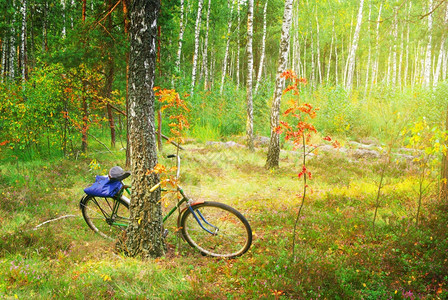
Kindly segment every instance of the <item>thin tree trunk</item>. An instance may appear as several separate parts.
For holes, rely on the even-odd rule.
[[[43,28],[42,32],[43,36],[42,41],[42,52],[47,52],[48,50],[48,41],[47,37],[48,29],[48,3],[49,2],[45,1],[43,11],[43,18],[42,22]],[[32,47],[31,49],[33,49]]]
[[[445,53],[445,45],[446,35],[446,31],[443,31],[442,36],[439,54],[438,56],[437,65],[434,77],[433,84],[435,86],[436,86],[439,80],[443,62],[443,58]],[[448,5],[445,12],[444,22],[444,26],[442,27],[446,28],[448,24]]]
[[[352,46],[351,46],[349,54],[349,60],[348,58],[349,63],[347,73],[347,77],[346,86],[347,90],[351,90],[353,85],[353,78],[355,67],[356,51],[357,51],[359,36],[360,31],[362,22],[362,13],[364,0],[360,0],[360,7],[358,12],[357,23],[355,31],[353,38]]]
[[[193,95],[195,84],[196,78],[197,64],[199,53],[199,39],[201,23],[202,14],[202,10],[203,0],[199,0],[198,3],[198,8],[196,21],[195,30],[195,45],[193,57],[192,78],[190,94]]]
[[[28,79],[27,64],[27,0],[21,0],[23,1],[21,9],[22,18],[21,47],[20,53],[21,67],[22,83],[24,84],[27,79]]]
[[[276,131],[276,129],[279,125],[279,120],[281,99],[284,80],[281,76],[284,71],[286,71],[288,56],[288,51],[290,40],[290,30],[292,15],[292,6],[293,0],[286,0],[284,10],[282,29],[278,65],[274,95],[274,98],[271,109],[271,134],[267,157],[266,168],[271,169],[279,166],[279,156],[280,152],[279,135]]]
[[[366,73],[365,71],[366,76],[365,85],[365,97],[367,94],[369,82],[369,78],[371,59],[371,40],[370,42],[371,30],[370,26],[371,18],[371,3],[369,0],[369,8],[368,27],[368,38],[369,36],[368,43],[368,58],[366,68]]]
[[[334,43],[335,27],[335,19],[333,16],[332,34],[331,42],[330,46],[330,50],[328,62],[327,73],[326,79],[326,83],[329,84],[330,78],[331,63],[333,47]]]
[[[204,88],[206,91],[209,87],[208,80],[209,80],[208,59],[208,47],[209,33],[209,29],[211,5],[211,0],[208,1],[208,6],[206,24],[206,28],[204,45],[203,56],[203,61],[204,81]]]
[[[316,17],[315,15],[316,20],[317,36],[316,35],[317,41],[317,65],[319,78],[317,82],[317,83],[321,84],[322,82],[322,74],[320,60],[320,40],[319,23],[317,15],[317,11],[316,12]],[[317,8],[315,9],[317,10]]]
[[[409,32],[410,34],[409,22],[407,22],[407,27],[406,46],[406,57],[405,61],[404,80],[404,85],[406,86],[408,83],[409,65]],[[409,2],[408,15],[409,17],[410,15],[411,10],[412,6],[412,2]]]
[[[394,15],[393,34],[393,43],[392,60],[391,65],[392,63],[392,68],[391,83],[395,88],[397,76],[397,48],[398,28],[398,10],[394,8]]]
[[[157,162],[154,111],[154,94],[153,90],[156,65],[156,56],[157,20],[160,2],[159,0],[134,0],[131,6],[130,16],[131,20],[130,27],[130,60],[129,79],[130,87],[129,91],[130,115],[130,135],[132,164],[131,168],[132,174],[132,192],[130,210],[130,223],[127,229],[127,235],[123,249],[130,257],[140,256],[144,258],[162,256],[165,251],[165,245],[162,233],[162,215],[160,199],[160,188],[151,193],[149,188],[159,182],[159,176],[153,173],[148,175],[148,171],[153,169]]]
[[[9,76],[12,81],[15,80],[15,69],[16,53],[15,49],[16,45],[16,40],[15,23],[16,19],[15,6],[15,2],[14,0],[12,1],[13,13],[13,19],[11,28],[10,45],[9,50],[10,48],[9,55],[10,53],[9,60]]]
[[[62,38],[65,39],[66,35],[66,0],[61,0],[61,4],[62,8],[61,13],[62,11],[62,24],[63,22],[61,33]]]
[[[182,48],[183,39],[184,29],[184,0],[180,0],[180,13],[179,30],[178,47],[176,61],[175,63],[177,72],[180,72],[180,64]],[[210,1],[212,0],[208,0]]]
[[[230,40],[232,23],[233,5],[233,1],[229,0],[228,1],[228,8],[230,8],[230,13],[228,17],[228,24],[226,40],[226,49],[223,64],[221,81],[220,94],[222,94],[225,80],[225,78],[227,71],[228,60],[229,54]]]
[[[252,47],[253,39],[253,24],[254,4],[254,0],[248,0],[248,5],[247,28],[247,44],[246,48],[247,56],[247,85],[246,89],[247,111],[247,118],[246,127],[247,141],[248,147],[250,151],[254,151],[254,144],[253,121],[253,99],[252,95],[253,75],[253,51]]]
[[[378,78],[380,53],[379,40],[379,30],[381,18],[382,4],[381,2],[378,14],[377,22],[376,27],[376,41],[375,50],[376,48],[375,62],[373,63],[372,74],[372,80],[371,82],[372,86],[376,83],[377,83]]]
[[[237,57],[236,66],[236,73],[237,89],[239,89],[240,83],[240,0],[237,0],[237,27],[236,31],[237,37],[237,46],[236,53]]]
[[[432,45],[432,33],[433,21],[433,17],[432,13],[428,15],[428,41],[426,49],[426,53],[424,65],[423,84],[423,86],[429,87],[431,79],[430,77],[431,73],[431,69]],[[433,0],[429,0],[428,11],[431,12],[433,8]]]
[[[266,0],[265,3],[263,13],[263,34],[261,51],[261,55],[259,64],[258,73],[257,79],[255,87],[254,94],[257,94],[258,89],[260,84],[262,73],[264,63],[265,55],[266,36],[267,28],[267,10],[268,0]]]
[[[112,108],[110,104],[112,96],[112,88],[114,77],[114,57],[112,52],[113,46],[113,42],[112,37],[105,37],[109,40],[106,43],[107,51],[106,49],[107,55],[105,70],[106,79],[105,82],[105,97],[108,102],[107,107],[106,105],[109,122],[109,125],[111,137],[111,148],[115,148],[116,139],[115,124],[112,111]],[[110,34],[113,30],[112,15],[111,11],[107,16],[107,25],[106,25],[108,33],[105,34]],[[106,3],[110,11],[114,3],[113,0],[107,0]]]
[[[127,113],[126,123],[126,167],[129,167],[131,164],[131,151],[130,136],[129,132],[130,126],[129,110],[129,61],[130,57],[129,50],[127,50],[125,55],[126,63],[126,115]],[[122,0],[123,15],[124,29],[125,36],[128,41],[129,39],[129,29],[130,25],[129,18],[129,9],[128,11],[129,4],[129,0]]]

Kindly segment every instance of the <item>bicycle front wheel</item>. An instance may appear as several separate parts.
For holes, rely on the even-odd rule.
[[[243,215],[233,208],[227,205],[216,202],[205,202],[187,208],[183,214],[180,223],[182,236],[192,247],[196,248],[203,254],[218,257],[231,258],[239,256],[243,254],[250,248],[252,241],[252,233],[250,225]]]
[[[80,204],[83,216],[86,222],[91,229],[103,237],[108,239],[115,240],[127,227],[129,223],[129,210],[128,205],[126,202],[112,198],[97,197],[91,196],[86,196],[81,202]]]

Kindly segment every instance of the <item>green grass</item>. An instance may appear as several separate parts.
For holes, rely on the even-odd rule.
[[[114,243],[106,241],[91,232],[83,220],[78,205],[84,187],[92,182],[96,173],[102,173],[114,165],[124,165],[124,152],[105,153],[101,150],[82,157],[49,161],[11,162],[1,164],[0,181],[0,298],[39,299],[58,298],[85,299],[248,299],[281,297],[299,299],[406,299],[406,293],[417,298],[434,299],[447,297],[448,267],[447,205],[439,202],[434,184],[425,196],[420,227],[414,225],[417,199],[415,178],[409,174],[406,165],[393,165],[387,173],[375,233],[371,231],[379,173],[379,161],[358,161],[339,153],[322,153],[308,162],[313,175],[297,235],[296,259],[291,258],[292,230],[300,202],[298,195],[301,185],[297,178],[299,168],[298,159],[285,152],[281,154],[281,167],[271,172],[264,169],[266,153],[262,148],[253,153],[244,149],[208,147],[194,142],[182,154],[183,187],[196,198],[223,202],[235,207],[247,217],[254,231],[254,241],[251,250],[239,259],[223,260],[202,256],[183,242],[179,243],[175,233],[170,232],[167,256],[147,261],[126,257],[115,251]],[[75,216],[48,223],[34,230],[39,223],[64,215]],[[166,165],[173,164],[173,160],[161,159]],[[172,146],[165,146],[167,152]]]

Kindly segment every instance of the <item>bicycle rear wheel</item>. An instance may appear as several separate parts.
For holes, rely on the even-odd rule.
[[[192,206],[183,213],[180,223],[182,236],[192,247],[197,248],[202,254],[218,257],[231,258],[239,256],[243,254],[250,248],[252,241],[252,233],[250,225],[243,215],[233,208],[227,205],[216,202],[206,202]]]
[[[95,232],[105,238],[113,240],[117,238],[127,227],[129,223],[129,211],[128,204],[123,201],[112,198],[97,197],[91,196],[86,196],[81,202],[80,204],[83,216],[89,227]]]

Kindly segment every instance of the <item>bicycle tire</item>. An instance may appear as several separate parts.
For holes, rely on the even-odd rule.
[[[127,203],[121,200],[117,200],[113,198],[99,197],[86,195],[83,199],[80,204],[84,219],[90,228],[104,238],[114,240],[126,229],[129,223],[129,208]],[[113,214],[114,205],[118,205],[117,212]]]
[[[251,245],[252,241],[252,230],[246,218],[239,212],[235,209],[225,204],[217,202],[206,202],[188,207],[182,214],[180,224],[182,237],[186,240],[188,244],[197,249],[203,254],[216,257],[229,258],[237,257],[247,252]],[[195,218],[190,208],[198,214],[198,210],[204,217],[207,222],[215,226],[214,228],[202,221],[203,226],[207,228],[215,234],[212,234],[203,229]]]

